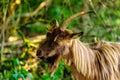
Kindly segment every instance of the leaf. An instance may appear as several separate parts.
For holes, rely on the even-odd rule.
[[[14,59],[13,62],[14,66],[18,66],[20,63],[18,58]]]

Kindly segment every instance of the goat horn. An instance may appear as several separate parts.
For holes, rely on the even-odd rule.
[[[94,13],[94,11],[81,11],[83,12],[79,12],[73,15],[64,21],[60,27],[64,30],[69,23],[76,18],[82,15],[89,13]]]

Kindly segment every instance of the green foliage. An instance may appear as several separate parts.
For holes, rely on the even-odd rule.
[[[10,71],[4,70],[3,69],[3,74],[0,75],[0,80],[17,80],[21,78],[22,80],[26,80],[27,77],[29,80],[32,80],[33,78],[32,74],[27,71],[24,69],[19,66],[21,66],[18,58],[13,60],[13,64]]]

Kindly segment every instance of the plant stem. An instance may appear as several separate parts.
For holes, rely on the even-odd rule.
[[[5,33],[6,21],[6,17],[8,9],[9,0],[6,2],[8,3],[7,6],[3,0],[3,3],[5,7],[3,9],[4,16],[3,17],[3,22],[1,34],[2,36],[2,41],[1,45],[3,45],[1,47],[0,60],[2,64],[2,54],[4,53],[4,49],[5,39]]]

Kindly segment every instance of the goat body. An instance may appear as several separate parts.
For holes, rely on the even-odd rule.
[[[70,66],[75,80],[120,80],[120,60],[120,44],[112,43],[101,43],[101,44],[91,48],[92,47],[87,46],[79,40],[75,38],[83,34],[83,32],[77,33],[72,33],[72,31],[68,30],[63,30],[59,27],[54,27],[53,29],[48,32],[46,37],[47,37],[45,41],[38,50],[37,53],[37,55],[39,58],[48,60],[48,63],[50,66],[51,73],[55,73],[54,72],[58,66],[61,59],[62,58],[64,59],[66,64]]]
[[[87,46],[81,42],[77,39],[72,39],[71,42],[71,48],[70,46],[71,53],[69,53],[64,59],[66,60],[64,61],[70,62],[70,66],[75,80],[120,80],[120,76],[119,78],[120,72],[120,63],[119,65],[120,57],[120,46],[119,44],[109,43],[111,44],[107,43],[101,43],[101,45],[100,45],[96,48],[91,48]],[[72,56],[73,57],[66,58],[68,56]]]

